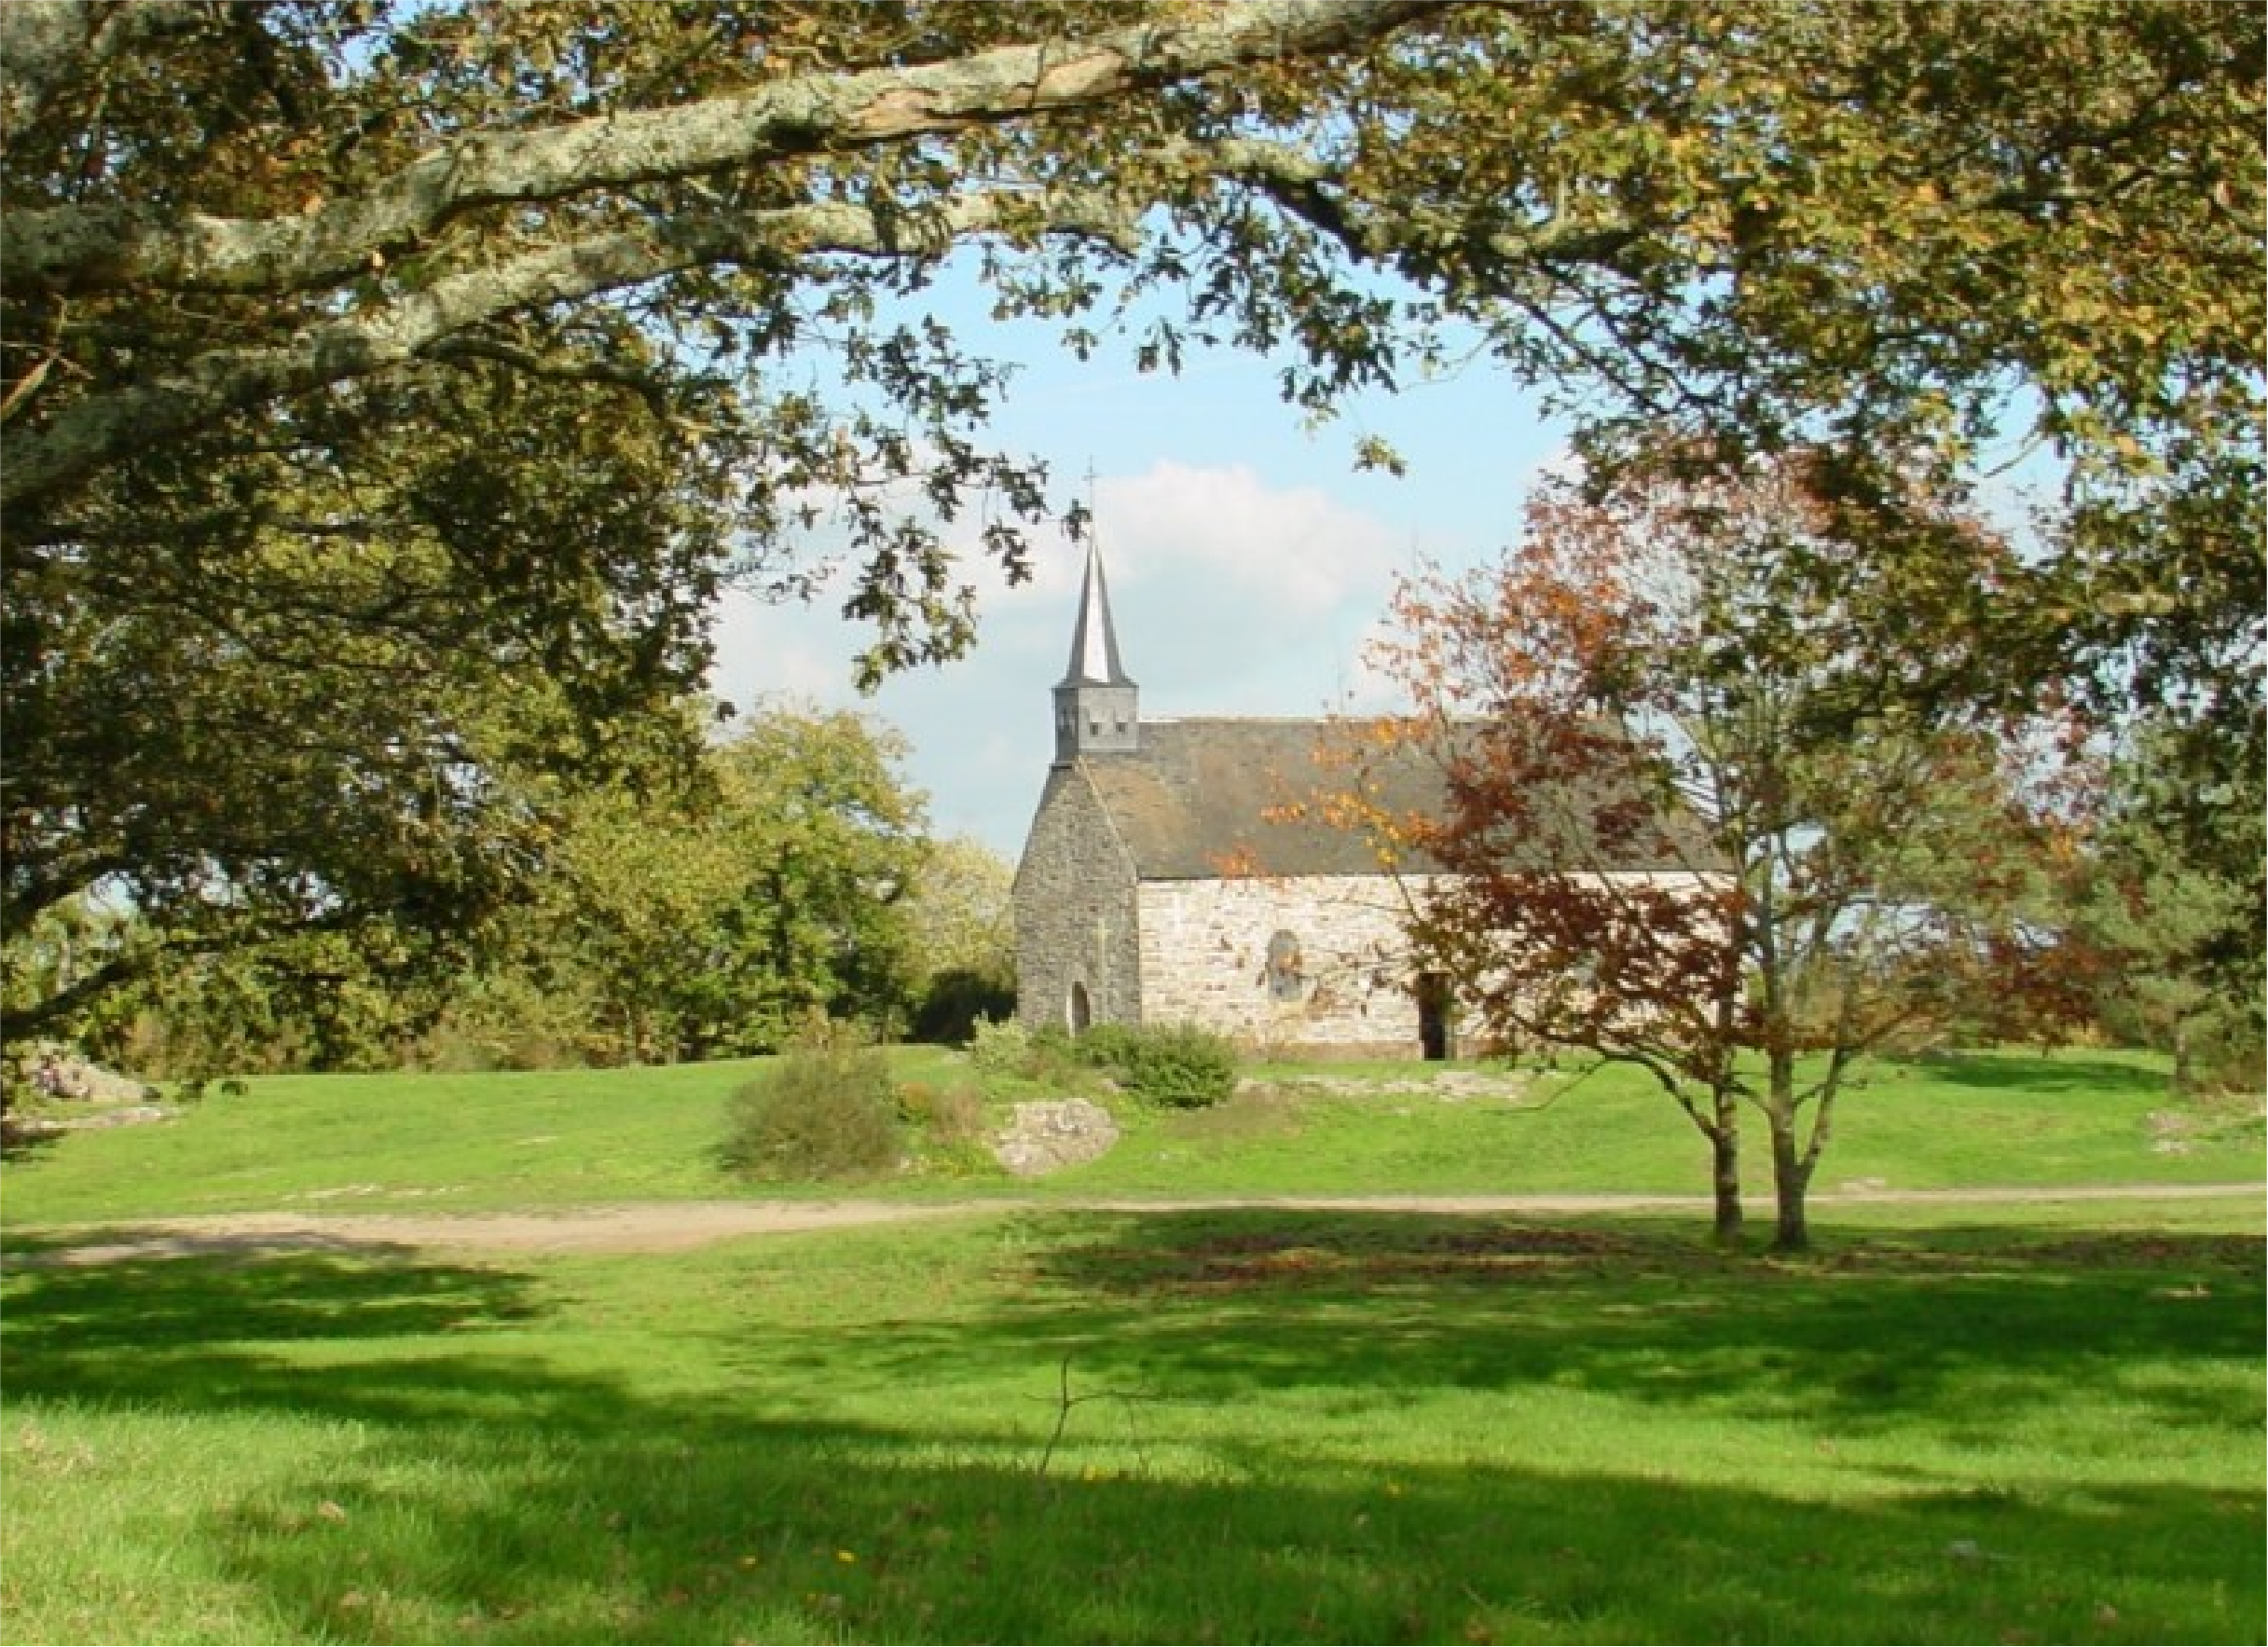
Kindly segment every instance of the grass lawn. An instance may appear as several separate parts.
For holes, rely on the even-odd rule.
[[[329,1254],[13,1270],[6,1283],[0,1628],[9,1641],[1445,1640],[1450,1641],[2260,1641],[2263,1636],[2261,1209],[2197,1201],[1984,1215],[1866,1208],[1803,1264],[1717,1256],[1684,1220],[1011,1211],[880,1229],[745,1241],[664,1258],[370,1261]]]
[[[461,1212],[749,1195],[715,1160],[728,1094],[760,1067],[751,1062],[634,1070],[467,1075],[401,1074],[268,1077],[211,1096],[172,1122],[72,1135],[0,1173],[0,1202],[7,1226],[232,1211]],[[1705,1146],[1669,1099],[1631,1069],[1539,1077],[1516,1097],[1467,1098],[1391,1091],[1423,1065],[1259,1069],[1262,1088],[1216,1110],[1177,1114],[1117,1104],[1125,1140],[1104,1160],[1035,1185],[985,1175],[859,1185],[861,1195],[1274,1193],[1638,1191],[1705,1194]],[[2260,1180],[2264,1158],[2259,1103],[2186,1107],[2168,1101],[2162,1061],[2137,1055],[2078,1051],[2051,1058],[2011,1052],[1917,1064],[1879,1064],[1845,1100],[1817,1187],[1860,1183],[1903,1188]],[[958,1053],[911,1048],[900,1054],[904,1076],[941,1087],[975,1078]],[[1761,1127],[1753,1127],[1745,1170],[1751,1194],[1769,1193]],[[1353,1075],[1378,1083],[1359,1093],[1326,1086]]]
[[[75,1134],[33,1152],[0,1173],[0,1206],[9,1223],[263,1209],[313,1212],[472,1210],[729,1195],[737,1191],[714,1160],[727,1095],[755,1070],[755,1061],[639,1069],[458,1075],[409,1073],[251,1077],[241,1091],[214,1091],[172,1121]]]
[[[1324,1065],[1272,1071],[1280,1090],[1254,1093],[1218,1110],[1176,1115],[1134,1112],[1126,1143],[1099,1161],[1051,1182],[1077,1191],[1533,1192],[1602,1190],[1706,1194],[1710,1159],[1700,1136],[1651,1078],[1627,1066],[1603,1066],[1583,1075],[1541,1075],[1519,1097],[1488,1099],[1395,1091],[1354,1095],[1312,1088],[1336,1073]],[[2260,1181],[2264,1161],[2259,1100],[2179,1105],[2168,1100],[2163,1061],[2120,1053],[1997,1053],[1920,1063],[1874,1063],[1837,1105],[1835,1132],[1815,1185],[1933,1188],[2097,1183]],[[1747,1192],[1769,1195],[1768,1160],[1761,1119],[1750,1117],[1743,1166]],[[1421,1066],[1401,1064],[1367,1072],[1381,1082],[1409,1078]]]
[[[1699,1152],[1664,1098],[1616,1072],[1489,1097],[1325,1086],[1347,1071],[1280,1071],[1236,1105],[1193,1116],[1126,1110],[1119,1149],[1036,1190],[980,1177],[858,1188],[860,1195],[1001,1194],[997,1203],[918,1224],[741,1240],[656,1257],[307,1250],[78,1266],[54,1261],[95,1222],[213,1211],[472,1211],[749,1194],[714,1165],[725,1096],[751,1065],[595,1074],[269,1079],[160,1125],[76,1134],[6,1167],[0,1318],[0,1640],[190,1641],[1260,1640],[2263,1641],[2263,1206],[2254,1198],[1836,1208],[1801,1262],[1711,1251],[1699,1215],[1555,1218],[1271,1210],[1098,1213],[1049,1204],[1061,1197],[1209,1192],[1702,1189]],[[1821,1187],[2259,1181],[2259,1104],[2173,1107],[2151,1062],[2097,1054],[1889,1067],[1849,1103]],[[962,1079],[947,1054],[907,1053],[908,1078]]]

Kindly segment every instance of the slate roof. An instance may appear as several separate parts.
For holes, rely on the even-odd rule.
[[[1269,811],[1344,784],[1343,776],[1315,762],[1318,744],[1342,734],[1326,721],[1220,718],[1142,721],[1137,752],[1084,756],[1081,762],[1144,880],[1213,879],[1233,872],[1277,875],[1359,875],[1378,873],[1380,867],[1363,834],[1318,821],[1286,823],[1271,820]],[[1441,792],[1438,772],[1418,755],[1405,754],[1382,775],[1384,803],[1397,810],[1438,810]]]
[[[1382,871],[1365,834],[1321,820],[1278,821],[1271,812],[1344,787],[1347,775],[1316,759],[1318,748],[1328,749],[1349,734],[1346,725],[1323,720],[1195,718],[1140,722],[1137,751],[1081,756],[1080,762],[1144,881],[1214,879],[1235,873],[1290,876],[1377,874]],[[1378,803],[1391,813],[1439,814],[1443,807],[1443,774],[1424,751],[1407,748],[1370,767]],[[1716,867],[1693,821],[1687,818],[1674,860],[1654,865],[1629,863],[1627,869]],[[1440,867],[1423,856],[1412,856],[1400,869],[1423,873]]]

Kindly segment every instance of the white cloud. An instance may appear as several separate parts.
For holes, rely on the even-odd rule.
[[[1124,665],[1142,686],[1145,715],[1311,715],[1349,700],[1372,707],[1380,693],[1360,655],[1414,549],[1406,533],[1313,487],[1275,488],[1249,467],[1159,462],[1143,474],[1101,478],[1094,488],[1099,528]],[[1065,668],[1085,551],[1054,534],[1035,542],[1031,580],[1014,587],[978,554],[973,528],[964,536],[962,578],[978,589],[979,644],[963,661],[890,679],[871,700],[854,691],[851,660],[870,636],[836,615],[842,587],[824,588],[811,606],[768,606],[734,595],[721,612],[713,691],[744,707],[762,696],[791,695],[829,706],[862,707],[899,728],[912,744],[908,778],[931,797],[931,822],[939,833],[972,833],[1011,858],[1019,848],[1052,754],[1050,691]]]
[[[1409,558],[1410,547],[1392,525],[1341,503],[1318,487],[1274,488],[1250,468],[1161,462],[1143,474],[1101,483],[1097,515],[1126,667],[1144,685],[1146,713],[1303,715],[1316,712],[1344,691],[1364,629],[1384,606],[1395,573]]]
[[[719,618],[717,633],[719,666],[710,684],[717,695],[745,708],[760,698],[808,699],[830,707],[849,701],[851,651],[846,628],[801,607],[766,605],[740,594],[727,595]]]
[[[1343,506],[1318,487],[1272,490],[1248,467],[1203,468],[1161,461],[1147,474],[1103,484],[1098,501],[1107,556],[1130,589],[1167,583],[1192,598],[1216,587],[1265,595],[1271,603],[1305,615],[1335,610],[1353,598],[1366,598],[1385,585],[1398,558],[1392,528]]]

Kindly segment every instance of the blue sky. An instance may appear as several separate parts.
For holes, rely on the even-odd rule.
[[[1107,348],[1084,364],[1063,350],[1046,327],[992,323],[957,281],[937,293],[937,311],[966,328],[965,338],[1023,366],[994,432],[1002,448],[1047,459],[1061,490],[1093,471],[1095,510],[1124,665],[1141,687],[1143,715],[1314,715],[1340,701],[1377,702],[1361,666],[1366,638],[1381,616],[1395,575],[1424,557],[1454,568],[1490,557],[1514,533],[1528,484],[1563,445],[1530,396],[1484,363],[1451,377],[1356,400],[1336,420],[1313,431],[1278,396],[1274,367],[1255,355],[1191,352],[1182,376],[1143,375]],[[911,742],[906,778],[927,795],[935,833],[971,835],[1013,860],[1037,803],[1052,748],[1050,689],[1065,669],[1084,550],[1052,535],[1038,542],[1032,581],[1013,590],[968,561],[980,593],[978,645],[960,662],[900,677],[865,699],[852,686],[852,662],[864,632],[834,616],[842,592],[824,590],[809,607],[765,607],[735,596],[721,615],[714,692],[743,708],[766,697],[862,709],[897,728]],[[1354,471],[1355,443],[1381,435],[1409,462],[1402,478]]]

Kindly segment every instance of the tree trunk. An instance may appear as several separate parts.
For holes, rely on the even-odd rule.
[[[1798,1137],[1800,1114],[1796,1099],[1795,1059],[1792,1050],[1783,1041],[1769,1049],[1766,1110],[1768,1117],[1776,1217],[1773,1249],[1785,1254],[1809,1250],[1806,1197],[1816,1151],[1808,1161]]]
[[[1714,1241],[1719,1246],[1733,1247],[1741,1243],[1744,1223],[1739,1170],[1739,1141],[1737,1100],[1721,1094],[1717,1102],[1715,1125],[1710,1135],[1712,1150],[1712,1183],[1714,1194]]]
[[[1793,1111],[1774,1105],[1770,1117],[1772,1163],[1776,1215],[1774,1251],[1787,1253],[1808,1251],[1807,1200],[1809,1173],[1797,1146],[1796,1118]]]

